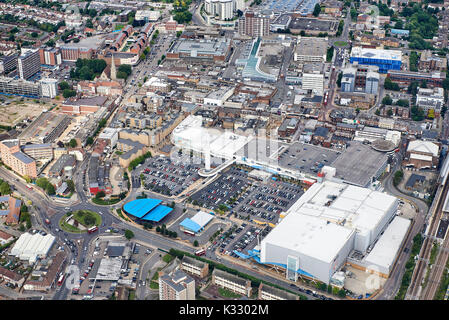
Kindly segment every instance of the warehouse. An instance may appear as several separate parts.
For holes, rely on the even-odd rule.
[[[22,260],[27,260],[31,263],[35,263],[38,258],[46,257],[52,246],[55,241],[55,237],[50,234],[44,236],[38,233],[33,235],[29,233],[23,233],[19,238],[12,249],[10,254]]]
[[[321,183],[315,183],[287,212],[285,217],[280,222],[261,242],[260,262],[279,266],[288,270],[287,275],[289,279],[296,280],[299,275],[304,275],[328,283],[335,272],[345,263],[348,256],[353,250],[365,254],[367,250],[378,238],[395,215],[398,207],[398,200],[394,197],[374,190],[328,181]]]
[[[182,231],[187,230],[195,233],[199,233],[200,231],[204,230],[205,226],[213,219],[213,215],[210,214],[202,211],[198,211],[198,213],[190,219],[191,218],[187,218],[182,221],[180,225]]]
[[[370,253],[366,256],[364,260],[367,270],[374,272],[383,277],[387,278],[392,270],[393,266],[409,228],[411,221],[402,217],[396,216],[379,239]]]

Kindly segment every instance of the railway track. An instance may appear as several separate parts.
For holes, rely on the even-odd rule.
[[[431,270],[429,278],[429,284],[425,289],[422,295],[422,300],[432,300],[434,297],[439,287],[440,282],[444,271],[446,267],[446,265],[449,255],[449,237],[446,237],[440,249],[435,263]]]
[[[420,252],[418,261],[413,274],[408,292],[409,298],[414,300],[419,299],[419,292],[425,273],[430,256],[430,253],[433,245],[434,237],[436,233],[442,213],[443,206],[447,195],[448,195],[449,183],[445,183],[442,190],[437,199],[438,202],[434,210],[433,214],[433,218],[427,236],[424,240],[423,245]],[[430,287],[435,285],[432,281],[436,281],[432,278]],[[430,290],[426,290],[427,293]],[[440,276],[441,278],[442,270]]]

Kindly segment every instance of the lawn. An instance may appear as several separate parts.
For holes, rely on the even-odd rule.
[[[87,227],[90,227],[95,225],[98,226],[101,224],[101,217],[98,213],[88,210],[80,210],[72,213],[73,215],[73,219],[77,221]],[[65,222],[68,216],[64,215],[59,222],[59,226],[64,230],[68,232],[75,233],[83,233],[88,231],[86,230],[81,230],[76,227]]]
[[[120,202],[120,198],[113,198],[109,200],[105,200],[100,198],[93,197],[95,198],[92,198],[92,202],[93,202],[98,205],[112,205],[117,203]]]
[[[229,290],[222,288],[219,287],[218,290],[218,292],[222,297],[227,298],[239,298],[242,296],[240,295],[235,293]]]
[[[336,41],[335,43],[334,41],[334,46],[339,47],[347,46],[348,44],[347,42],[343,41]]]
[[[134,290],[130,290],[129,293],[128,300],[135,300],[135,292]]]

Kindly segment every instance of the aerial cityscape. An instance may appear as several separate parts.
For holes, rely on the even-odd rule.
[[[0,3],[0,237],[0,300],[231,300],[236,301],[307,300],[449,300],[449,124],[448,115],[449,0],[107,0],[5,0]],[[185,308],[179,314],[199,312]]]

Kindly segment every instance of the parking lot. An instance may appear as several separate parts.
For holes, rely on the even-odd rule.
[[[267,184],[257,183],[250,187],[235,203],[236,204],[231,213],[236,213],[238,217],[245,218],[249,215],[252,219],[268,221],[274,223],[278,222],[279,214],[287,211],[302,195],[304,192],[301,186],[298,185],[280,181],[272,181]]]
[[[192,184],[199,179],[198,171],[199,167],[195,165],[187,164],[187,165],[175,163],[172,162],[170,158],[164,157],[159,157],[150,160],[142,172],[145,176],[145,180],[144,184],[146,190],[150,190],[154,192],[170,196],[174,195],[177,196]]]
[[[238,255],[233,251],[237,251],[247,255],[248,250],[252,250],[258,243],[257,237],[260,233],[261,238],[267,234],[268,230],[272,230],[268,226],[262,229],[251,225],[244,223],[236,229],[229,237],[220,242],[213,245],[212,249],[218,249],[220,253],[228,255],[235,258],[238,258]]]
[[[201,190],[193,194],[190,198],[193,204],[196,204],[208,209],[215,210],[221,206],[219,205],[227,204],[229,200],[238,198],[243,191],[251,185],[250,181],[246,177],[246,173],[242,170],[233,167],[224,173],[216,180],[205,187]]]

